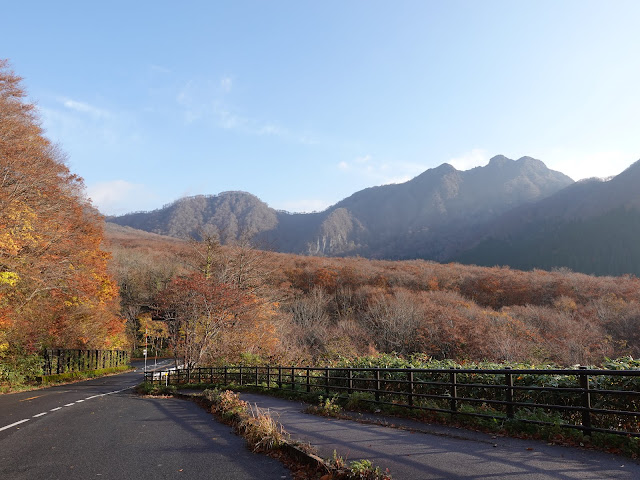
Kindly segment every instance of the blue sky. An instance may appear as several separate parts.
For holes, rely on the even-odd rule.
[[[70,169],[84,178],[89,196],[104,214],[156,209],[183,196],[237,190],[250,191],[274,208],[292,211],[320,210],[365,187],[408,180],[425,170],[447,162],[462,170],[484,164],[497,153],[516,159],[528,154],[575,179],[615,175],[640,158],[640,1],[426,1],[161,1],[57,2],[24,0],[4,5],[0,44],[0,58],[7,58],[38,105],[46,134],[66,152]]]

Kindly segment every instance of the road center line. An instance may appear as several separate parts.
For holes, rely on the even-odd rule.
[[[75,402],[67,404],[63,405],[66,407],[69,407],[75,404]]]
[[[33,418],[36,418],[47,414],[49,412],[44,412],[34,415],[33,414]]]
[[[29,401],[40,397],[43,395],[38,395],[40,396],[35,396],[27,398],[26,398],[18,401],[20,402]]]
[[[50,410],[51,412],[56,411],[61,409],[63,407],[57,407],[55,408],[54,408]]]
[[[23,419],[23,420],[16,422],[6,426],[0,428],[0,431],[2,431],[13,427],[23,423],[29,421],[29,419]]]
[[[80,403],[86,401],[82,399],[80,400],[78,400],[74,403]]]

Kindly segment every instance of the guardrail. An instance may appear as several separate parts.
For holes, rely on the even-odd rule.
[[[42,367],[44,375],[58,374],[77,371],[83,371],[122,366],[128,364],[130,359],[129,352],[117,350],[94,350],[72,349],[45,349],[43,353],[44,362]]]
[[[479,417],[501,421],[512,420],[536,425],[555,426],[580,430],[587,434],[594,432],[640,437],[640,370],[601,370],[585,368],[544,370],[518,369],[481,370],[475,369],[352,368],[260,366],[227,366],[223,367],[204,367],[167,372],[147,372],[144,381],[169,385],[181,384],[244,385],[268,389],[287,389],[297,392],[346,397],[357,395],[359,401],[457,415]]]

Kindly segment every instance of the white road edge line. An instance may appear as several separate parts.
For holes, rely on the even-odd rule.
[[[28,421],[31,419],[23,419],[23,420],[16,422],[6,426],[0,428],[0,431],[2,431],[13,427]]]
[[[134,386],[127,387],[123,389],[102,394],[89,397],[84,400],[78,400],[75,402],[64,405],[64,407],[70,407],[76,403],[80,403],[91,399],[107,395],[118,393],[136,387]],[[0,428],[0,432],[1,431],[8,429],[26,422],[31,419],[24,419],[22,420]],[[49,412],[43,412],[32,416],[32,418],[36,418],[47,414]],[[63,407],[57,407],[50,410],[52,412],[62,409]]]

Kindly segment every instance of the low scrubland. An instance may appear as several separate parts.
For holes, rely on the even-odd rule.
[[[348,258],[307,257],[256,250],[245,244],[222,246],[213,241],[163,243],[158,239],[131,238],[111,238],[114,274],[120,285],[122,312],[126,317],[131,343],[141,343],[141,326],[151,321],[167,326],[158,342],[193,365],[261,362],[303,365],[324,365],[343,360],[392,352],[404,358],[417,353],[438,360],[450,359],[463,364],[470,362],[520,362],[566,366],[601,364],[611,357],[640,356],[640,280],[633,276],[599,277],[576,273],[565,269],[522,271],[501,267],[481,267],[423,261],[389,261]]]

